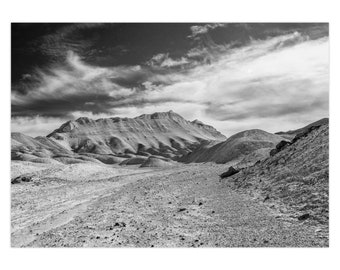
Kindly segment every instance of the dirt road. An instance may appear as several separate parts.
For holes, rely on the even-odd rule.
[[[254,200],[246,194],[242,194],[232,190],[223,182],[219,181],[218,173],[224,170],[223,166],[207,164],[198,164],[153,171],[140,171],[136,169],[133,173],[99,180],[83,181],[67,181],[60,179],[46,179],[37,186],[34,182],[12,185],[12,247],[19,247],[270,247],[328,246],[328,238],[317,228],[309,226],[303,222],[282,214],[264,204]]]

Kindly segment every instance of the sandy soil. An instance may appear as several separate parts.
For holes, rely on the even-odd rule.
[[[11,242],[13,247],[267,247],[271,246],[292,247],[328,246],[328,239],[319,230],[256,201],[247,194],[235,191],[219,180],[218,174],[225,170],[225,165],[199,164],[184,165],[163,169],[145,169],[129,166],[118,168],[105,166],[96,174],[93,170],[90,177],[86,177],[82,164],[74,164],[72,169],[49,168],[50,172],[45,170],[38,178],[31,182],[12,185],[12,203],[11,208],[12,229]],[[77,171],[82,177],[74,178]],[[70,171],[74,172],[72,177],[67,176]]]

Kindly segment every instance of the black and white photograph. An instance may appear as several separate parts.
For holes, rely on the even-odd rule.
[[[264,23],[240,22],[201,22],[187,23],[29,23],[11,22],[11,88],[10,237],[11,247],[142,248],[322,247],[329,248],[329,22],[268,22]]]

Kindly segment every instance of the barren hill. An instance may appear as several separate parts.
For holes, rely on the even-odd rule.
[[[236,189],[247,191],[255,197],[271,205],[273,209],[277,209],[283,214],[287,214],[302,221],[306,220],[320,226],[326,226],[325,230],[328,230],[328,213],[329,163],[329,126],[327,122],[317,126],[311,126],[301,135],[297,135],[291,143],[286,145],[267,159],[241,171],[225,180]]]
[[[283,140],[281,136],[273,134],[258,129],[254,129],[237,133],[226,140],[226,141],[218,143],[214,142],[203,144],[203,145],[187,155],[181,158],[180,161],[188,163],[193,162],[205,162],[228,163],[237,163],[241,162],[247,164],[255,163],[258,160],[268,156],[271,149],[275,147],[276,144]]]
[[[279,135],[288,139],[293,139],[297,134],[302,133],[306,131],[310,128],[316,126],[324,125],[329,123],[329,118],[323,118],[299,129],[286,131],[284,133],[283,131],[275,133],[275,134]]]
[[[56,142],[53,138],[41,137],[32,138],[32,137],[19,133],[11,133],[11,152],[12,160],[18,159],[19,160],[33,160],[37,158],[49,158],[60,155],[73,155],[73,153],[68,149]]]
[[[26,161],[11,161],[11,246],[17,247],[218,247],[328,247],[328,124],[311,127],[299,134],[290,142],[279,142],[268,157],[268,147],[281,137],[259,130],[251,130],[236,134],[224,142],[204,141],[198,148],[207,149],[220,145],[225,158],[234,158],[226,163],[255,159],[265,153],[267,158],[243,169],[229,170],[226,164],[181,164],[165,157],[154,155],[138,155],[126,153],[120,157],[111,154],[79,153],[66,154],[69,141],[50,138],[33,138],[19,134],[12,134],[12,150],[17,149],[21,154],[27,152]],[[46,151],[57,164],[38,164],[28,158]],[[223,174],[227,169],[229,178],[220,179],[219,175]],[[54,152],[56,147],[66,153],[62,155]],[[93,165],[95,161],[104,163]]]
[[[85,117],[82,117],[74,121],[69,121],[47,136],[68,145],[74,152],[79,153],[109,154],[122,155],[129,153],[140,155],[159,155],[172,158],[186,154],[192,149],[198,146],[201,142],[214,140],[221,141],[227,138],[212,127],[197,121],[188,121],[172,111],[158,113],[146,114],[133,118],[118,118],[120,117],[93,120]]]

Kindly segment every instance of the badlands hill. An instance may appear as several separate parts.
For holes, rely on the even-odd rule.
[[[45,137],[40,136],[35,138],[19,133],[11,133],[11,160],[19,160],[35,162],[40,163],[53,163],[52,159],[61,156],[72,156],[73,152],[59,144],[53,139]]]
[[[118,118],[120,117],[94,120],[84,117],[78,119],[74,121],[67,122],[47,136],[67,146],[75,153],[111,154],[117,156],[123,156],[130,154],[145,156],[156,155],[172,158],[178,157],[188,153],[199,145],[205,141],[222,141],[227,138],[212,127],[204,124],[198,121],[188,121],[172,111],[158,113],[146,114],[133,118]]]
[[[146,114],[133,118],[113,118],[93,120],[88,118],[82,117],[74,121],[68,121],[46,137],[38,137],[34,138],[18,133],[12,133],[12,160],[19,160],[38,163],[61,163],[65,164],[86,163],[97,163],[127,165],[143,165],[143,167],[166,167],[174,165],[169,159],[175,160],[203,144],[224,141],[226,137],[212,127],[204,124],[197,120],[190,122],[174,112],[171,111],[146,115]]]
[[[61,163],[65,164],[86,163],[97,163],[127,165],[139,165],[145,167],[166,167],[174,165],[168,160],[190,163],[214,162],[221,164],[235,165],[239,168],[250,166],[259,160],[263,160],[269,156],[280,142],[287,141],[297,134],[301,134],[313,127],[328,123],[328,119],[322,119],[301,129],[273,134],[257,129],[240,132],[232,136],[228,139],[214,128],[199,121],[188,121],[172,111],[158,113],[146,114],[133,118],[111,118],[94,120],[83,117],[76,120],[67,122],[46,137],[38,137],[34,138],[18,133],[12,133],[12,160],[20,160],[38,163]]]
[[[302,221],[306,220],[318,225],[327,227],[328,221],[329,158],[329,126],[328,121],[318,121],[318,125],[310,125],[301,132],[289,143],[285,145],[278,151],[265,160],[257,163],[253,166],[243,169],[238,173],[226,179],[227,183],[231,184],[234,188],[248,192],[258,199],[270,204],[272,208],[277,209],[283,214],[287,214]]]
[[[179,160],[186,163],[197,162],[207,162],[226,163],[233,164],[240,163],[240,165],[244,166],[255,163],[255,162],[268,156],[271,149],[273,149],[281,141],[285,139],[278,135],[272,134],[258,129],[254,129],[237,133],[223,142],[212,142],[203,144],[195,150],[187,155],[183,157]]]
[[[292,130],[284,132],[278,132],[274,134],[276,134],[286,138],[290,140],[292,139],[298,134],[302,133],[306,131],[310,128],[316,126],[324,125],[329,123],[329,118],[324,118],[319,120],[301,128],[300,129]]]

